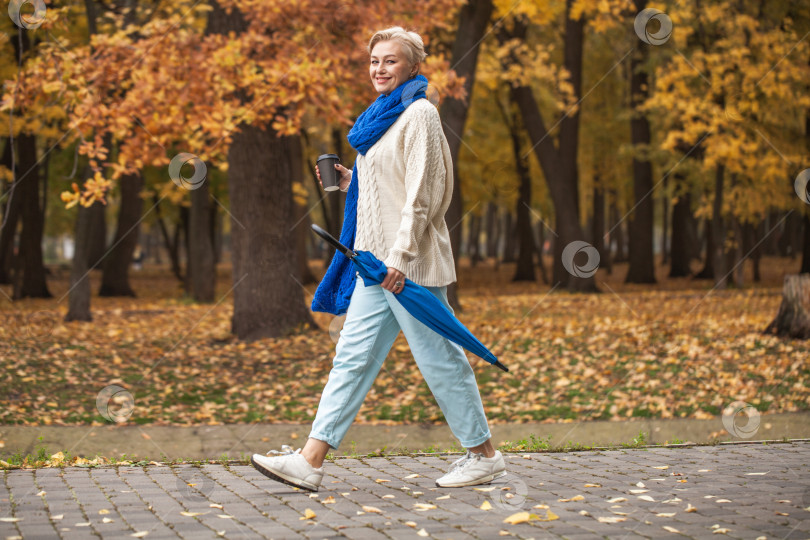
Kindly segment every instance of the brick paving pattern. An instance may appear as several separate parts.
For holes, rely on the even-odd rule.
[[[721,538],[713,534],[736,538],[810,539],[810,442],[759,444],[506,455],[508,475],[482,490],[470,488],[438,489],[434,482],[458,455],[441,455],[351,459],[342,458],[326,464],[326,473],[320,492],[313,496],[265,478],[248,465],[193,465],[48,469],[4,471],[0,491],[0,539],[81,538],[259,538],[349,538],[358,540],[435,538],[444,539],[497,538],[509,535],[520,538]],[[528,522],[509,524],[504,519],[523,510],[535,514]]]

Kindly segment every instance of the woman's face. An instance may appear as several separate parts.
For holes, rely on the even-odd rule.
[[[371,51],[369,71],[372,82],[376,91],[387,95],[401,84],[408,80],[414,74],[418,71],[416,66],[410,65],[402,49],[402,45],[396,41],[391,40],[378,42]]]

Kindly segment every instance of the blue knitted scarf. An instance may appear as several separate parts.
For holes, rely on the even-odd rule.
[[[427,79],[420,74],[399,86],[388,95],[380,95],[357,119],[348,136],[348,141],[359,154],[364,155],[383,135],[413,101],[426,97]],[[356,282],[351,260],[337,250],[328,268],[315,293],[311,306],[313,311],[327,312],[337,315],[346,313]],[[357,223],[358,179],[358,169],[355,162],[346,200],[340,242],[353,250]]]

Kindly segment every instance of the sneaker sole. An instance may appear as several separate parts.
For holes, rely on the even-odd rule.
[[[312,487],[294,482],[293,480],[280,474],[275,473],[267,469],[251,457],[251,464],[260,473],[269,478],[288,485],[294,487],[313,492],[317,492],[319,487]]]
[[[504,476],[507,474],[505,470],[498,473],[480,478],[469,482],[463,483],[450,484],[442,485],[436,482],[436,486],[445,488],[464,487],[486,484],[490,483],[496,479]]]

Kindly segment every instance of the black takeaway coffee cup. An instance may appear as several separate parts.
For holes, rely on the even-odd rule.
[[[323,154],[317,158],[317,165],[322,183],[325,191],[333,191],[339,189],[340,176],[340,172],[335,168],[335,164],[339,163],[339,157],[334,154]]]

